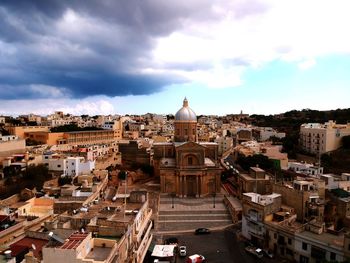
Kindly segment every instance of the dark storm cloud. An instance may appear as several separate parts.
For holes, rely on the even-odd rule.
[[[219,19],[219,15],[213,11],[211,0],[182,1],[138,0],[117,1],[111,0],[102,1],[98,0],[93,1],[33,0],[5,0],[0,2],[0,90],[3,99],[30,98],[62,96],[82,97],[101,94],[109,96],[116,96],[149,94],[160,91],[165,85],[186,81],[176,76],[168,74],[159,75],[143,73],[142,69],[157,68],[152,62],[151,52],[157,38],[169,35],[176,30],[184,28],[189,21],[206,22]],[[190,70],[209,67],[196,62],[192,64],[167,65],[162,68],[180,67],[185,70]],[[255,11],[242,6],[241,9],[249,13]],[[39,91],[51,86],[50,92]],[[64,21],[66,15],[68,21]]]

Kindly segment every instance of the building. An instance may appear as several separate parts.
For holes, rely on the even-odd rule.
[[[7,136],[1,136],[1,133],[0,135],[0,161],[4,158],[12,154],[20,153],[24,153],[25,151],[25,140],[13,135]]]
[[[222,154],[233,148],[233,138],[231,137],[219,137],[215,139],[215,141],[218,145],[218,152],[219,156],[222,156]]]
[[[251,193],[244,193],[242,199],[243,212],[242,221],[242,235],[249,240],[253,242],[256,246],[261,247],[265,247],[265,241],[266,233],[264,223],[276,212],[280,210],[282,202],[282,198],[280,194],[273,193],[268,195],[262,195],[250,192]]]
[[[288,162],[288,169],[293,171],[297,173],[308,175],[319,178],[323,173],[323,167],[317,166],[313,164],[309,164],[304,162],[303,163],[299,162]]]
[[[151,230],[153,225],[151,218],[152,216],[152,209],[150,209],[148,195],[146,191],[127,191],[124,184],[120,192],[124,194],[118,194],[116,200],[112,202],[101,199],[96,200],[89,205],[81,209],[77,209],[72,212],[66,212],[61,214],[56,220],[51,223],[46,225],[47,228],[55,228],[60,229],[64,228],[76,230],[84,229],[84,232],[93,233],[94,237],[98,239],[114,241],[115,248],[112,258],[115,260],[103,261],[99,256],[98,250],[94,249],[89,252],[90,256],[86,262],[124,262],[141,263],[144,259],[153,237]],[[80,251],[71,251],[73,257],[76,257]],[[85,262],[84,260],[80,261],[76,261],[72,260],[67,262]],[[105,242],[100,242],[100,246]]]
[[[4,116],[0,116],[0,124],[5,124],[6,122],[6,118]]]
[[[118,248],[116,240],[112,240],[100,238],[93,238],[91,233],[81,233],[77,232],[72,234],[65,240],[62,239],[53,235],[51,241],[42,249],[43,259],[43,263],[68,262],[100,262],[102,263],[117,262],[118,257],[117,250]]]
[[[329,121],[324,124],[314,123],[302,124],[300,128],[300,145],[302,149],[310,153],[316,154],[322,154],[326,152],[333,151],[341,147],[341,141],[342,137],[350,135],[350,123],[346,124],[337,124],[333,121]]]
[[[285,137],[286,135],[285,133],[276,131],[276,130],[270,127],[259,127],[258,130],[259,133],[258,138],[259,136],[259,141],[265,141],[270,140],[271,137],[275,137],[281,139]]]
[[[317,219],[318,222],[323,222],[324,213],[325,187],[325,183],[323,180],[314,178],[311,179],[307,178],[298,178],[292,182],[277,183],[273,184],[273,192],[281,194],[282,198],[282,202],[286,205],[294,208],[297,215],[298,220],[302,222],[309,220],[310,218]]]
[[[150,165],[151,161],[151,148],[149,143],[143,140],[133,140],[129,141],[123,140],[124,141],[119,141],[118,145],[119,147],[119,152],[121,153],[122,159],[122,163],[126,165],[139,164],[141,164]]]
[[[85,161],[85,157],[65,157],[57,154],[53,154],[50,152],[43,154],[43,163],[48,167],[49,171],[55,171],[62,172],[62,175],[67,176],[74,176],[84,174],[89,174],[94,170],[95,166],[95,161]]]
[[[270,183],[270,178],[263,169],[262,169],[258,167],[250,167],[250,172],[249,174],[243,173],[239,173],[238,178],[238,193],[241,198],[243,194],[247,192],[252,192],[263,195],[268,194],[272,192],[271,181]]]
[[[198,143],[196,130],[197,124],[197,118],[195,113],[188,105],[186,97],[183,102],[183,106],[175,115],[174,127],[175,129],[174,142],[158,143],[153,143],[153,162],[155,169],[155,174],[160,177],[161,193],[173,193],[180,197],[189,197],[187,196],[199,197],[220,192],[220,179],[221,169],[218,160],[218,143],[202,142]]]
[[[252,129],[250,128],[238,128],[236,132],[236,143],[239,144],[243,142],[250,141],[253,139],[252,134]]]
[[[121,135],[120,130],[97,130],[65,132],[50,132],[48,127],[42,126],[30,126],[26,127],[10,127],[10,133],[18,136],[23,139],[30,139],[37,142],[41,144],[54,145],[85,145],[94,144],[109,143],[119,139]]]
[[[7,128],[9,129],[8,130],[11,135],[13,135],[17,136],[22,139],[26,139],[28,138],[28,134],[35,132],[49,132],[50,127],[48,126],[11,126]]]

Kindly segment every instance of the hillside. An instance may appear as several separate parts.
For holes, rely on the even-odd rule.
[[[252,124],[257,126],[268,127],[272,127],[277,129],[281,131],[290,132],[297,128],[299,129],[300,125],[304,123],[314,123],[316,122],[323,123],[329,120],[333,120],[339,123],[347,123],[350,119],[350,108],[346,109],[340,109],[325,111],[321,111],[306,109],[300,111],[294,110],[286,112],[281,114],[273,115],[257,115],[255,114],[250,116]]]

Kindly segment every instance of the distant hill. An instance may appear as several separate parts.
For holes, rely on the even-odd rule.
[[[350,109],[341,109],[325,111],[321,111],[306,109],[300,111],[296,110],[289,111],[281,114],[273,115],[250,115],[250,122],[254,125],[262,127],[271,127],[276,129],[281,132],[286,132],[286,137],[282,139],[283,151],[287,153],[289,158],[296,158],[296,153],[302,153],[298,146],[300,126],[304,123],[323,123],[331,120],[335,121],[339,124],[350,122]],[[333,162],[329,162],[329,170],[331,170],[338,165]],[[347,156],[348,153],[340,153],[340,156],[335,156],[335,159],[341,156]],[[341,167],[341,169],[347,169],[347,167]]]
[[[346,109],[340,109],[325,111],[320,111],[308,109],[304,109],[300,111],[296,110],[289,111],[281,114],[273,115],[259,115],[255,114],[250,116],[252,124],[263,127],[272,127],[282,131],[290,132],[296,128],[299,128],[301,124],[306,123],[323,123],[329,120],[333,120],[340,124],[350,122],[350,108]]]
[[[322,165],[326,171],[323,172],[328,173],[336,173],[334,174],[349,173],[350,171],[350,149],[347,149],[341,148],[339,149],[334,151],[328,154],[326,154],[322,155],[321,160]]]

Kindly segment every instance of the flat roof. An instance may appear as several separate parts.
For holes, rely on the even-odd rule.
[[[63,249],[76,249],[89,234],[87,233],[74,233],[69,236],[67,241],[62,245],[58,248]]]
[[[336,246],[342,249],[342,248],[344,244],[344,235],[336,235],[325,232],[321,234],[311,233],[313,232],[308,231],[304,231],[295,235],[300,236],[305,238],[305,237],[315,242],[320,242],[324,244],[326,246]]]
[[[253,177],[248,174],[241,173],[238,175],[244,178],[244,179],[248,181],[248,180],[253,181],[257,180],[258,181],[269,180],[269,176],[265,174],[264,178],[257,178]]]
[[[32,245],[36,246],[35,247],[35,249],[33,252],[35,257],[39,257],[40,251],[42,251],[42,247],[46,245],[49,241],[48,240],[36,238],[25,237],[20,240],[10,245],[10,250],[12,251],[12,255],[15,256],[21,251],[20,247],[32,249]]]
[[[92,262],[99,261],[103,261],[107,259],[111,252],[112,248],[106,247],[98,247],[94,246],[93,250],[91,249],[87,256],[84,258],[89,259],[93,259],[94,261]]]

